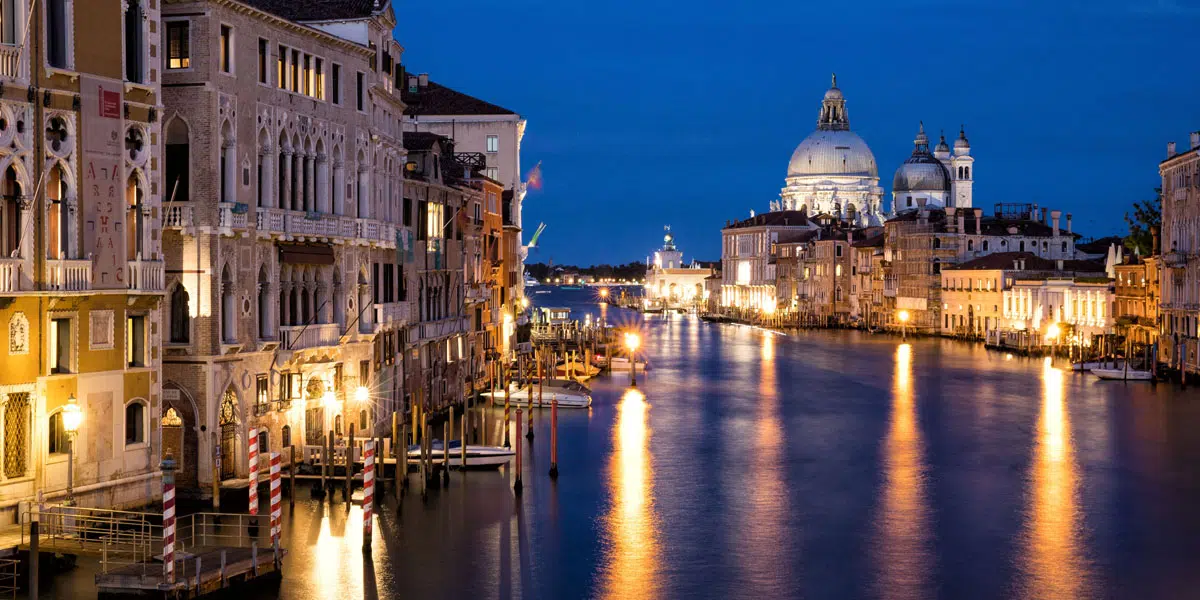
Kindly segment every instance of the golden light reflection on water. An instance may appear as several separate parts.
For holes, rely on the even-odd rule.
[[[879,550],[881,554],[877,561],[881,569],[877,586],[880,596],[884,598],[911,599],[926,598],[929,573],[926,568],[933,561],[930,552],[930,522],[926,494],[924,489],[925,469],[923,463],[921,439],[912,387],[912,346],[902,343],[896,350],[892,400],[892,415],[884,450],[885,479],[880,516],[878,522]]]
[[[614,492],[614,504],[605,520],[606,534],[610,542],[607,554],[602,597],[615,599],[638,598],[654,598],[659,596],[659,555],[657,523],[652,500],[653,484],[652,467],[648,447],[650,434],[647,422],[647,406],[644,395],[634,387],[626,390],[619,404],[614,444],[615,450],[610,467],[610,475]]]
[[[745,536],[737,554],[744,576],[739,583],[742,596],[750,598],[770,598],[785,595],[790,579],[797,576],[788,563],[784,554],[788,540],[788,497],[783,479],[785,466],[783,428],[780,416],[780,402],[776,371],[774,335],[768,331],[762,335],[761,362],[754,428],[754,442],[749,459],[749,503],[744,512],[745,520],[739,529]]]
[[[1063,599],[1086,597],[1088,568],[1082,555],[1081,524],[1077,502],[1078,476],[1073,451],[1069,417],[1064,398],[1064,374],[1046,359],[1042,370],[1043,396],[1034,444],[1030,481],[1030,505],[1027,511],[1020,562],[1023,578],[1023,597],[1042,599]]]

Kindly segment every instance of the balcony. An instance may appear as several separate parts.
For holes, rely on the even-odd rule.
[[[129,290],[145,292],[161,292],[165,286],[165,269],[163,261],[140,260],[128,261],[127,282]]]
[[[311,239],[315,241],[328,241],[334,238],[344,238],[351,239],[357,236],[357,227],[353,218],[332,214],[291,210],[276,208],[258,208],[256,226],[260,234],[287,239]]]
[[[300,350],[310,348],[328,346],[336,346],[340,340],[341,326],[335,323],[329,324],[313,324],[306,326],[283,326],[279,327],[282,345],[285,350]]]
[[[457,316],[436,321],[420,323],[416,330],[419,338],[414,342],[422,342],[440,339],[467,331],[467,317]]]
[[[164,213],[164,219],[163,224],[164,228],[188,229],[195,226],[194,217],[194,207],[188,204],[176,203],[172,206],[167,207]]]
[[[1173,250],[1162,255],[1162,261],[1167,268],[1182,268],[1186,267],[1188,261],[1188,257],[1185,253],[1181,253]]]
[[[472,286],[468,286],[466,290],[466,302],[486,302],[490,301],[492,294],[491,288],[483,285],[476,284]]]
[[[30,60],[30,53],[26,52],[22,54],[22,50],[19,45],[7,44],[0,44],[0,78],[7,80],[28,81],[28,64]]]
[[[377,245],[386,248],[395,248],[396,244],[396,227],[391,224],[371,219],[357,219],[358,223],[358,227],[357,238],[373,246]]]
[[[47,289],[54,291],[85,291],[91,289],[92,277],[92,261],[87,259],[80,260],[47,260],[46,265]]]
[[[402,302],[380,303],[374,304],[374,324],[379,325],[394,323],[406,324],[411,322],[414,311],[414,302],[410,301],[400,301]]]
[[[0,258],[0,293],[20,292],[20,278],[23,259],[17,258]]]
[[[219,205],[219,226],[221,235],[232,236],[236,232],[240,231],[244,232],[248,227],[248,208],[246,204],[242,203],[237,203],[221,202]]]

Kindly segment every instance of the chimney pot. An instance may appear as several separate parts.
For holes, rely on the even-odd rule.
[[[1066,218],[1067,232],[1068,236],[1072,234],[1072,213],[1067,213]]]
[[[982,215],[983,211],[982,208],[975,208],[973,212],[974,212],[974,217],[976,228],[976,234],[981,236],[982,232],[981,224],[982,222]]]
[[[418,84],[420,88],[427,88],[429,81],[429,77],[428,73],[422,73],[418,75]]]
[[[1014,259],[1013,264],[1014,271],[1015,270],[1020,270],[1021,266],[1019,260]]]
[[[1177,154],[1176,149],[1176,143],[1172,141],[1167,143],[1167,157],[1169,158],[1174,156]]]
[[[1050,213],[1051,215],[1053,231],[1053,237],[1059,237],[1059,224],[1062,212],[1058,210],[1055,210]]]
[[[1195,149],[1200,146],[1200,131],[1196,131],[1190,133],[1190,148]]]
[[[1056,261],[1056,270],[1061,271],[1063,270],[1064,265],[1064,261],[1061,259],[1057,260]]]
[[[1041,214],[1040,219],[1043,224],[1048,224],[1047,217],[1048,208],[1043,207],[1039,210],[1041,210]]]

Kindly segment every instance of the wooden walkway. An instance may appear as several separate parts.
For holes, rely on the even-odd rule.
[[[162,561],[157,561],[124,566],[95,576],[98,592],[102,594],[162,594],[162,597],[191,598],[221,590],[231,586],[270,576],[279,577],[280,568],[271,549],[257,550],[249,548],[197,548],[190,552],[176,554],[175,583],[166,584]],[[280,549],[279,563],[287,553]]]

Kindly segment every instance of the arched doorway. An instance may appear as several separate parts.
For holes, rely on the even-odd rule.
[[[196,431],[195,409],[184,391],[173,384],[169,383],[164,385],[163,413],[161,417],[163,456],[170,454],[176,462],[176,483],[179,488],[184,489],[198,487],[198,439]]]
[[[219,415],[219,419],[221,458],[220,476],[222,480],[236,477],[237,420],[238,400],[232,386],[223,393]]]

